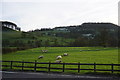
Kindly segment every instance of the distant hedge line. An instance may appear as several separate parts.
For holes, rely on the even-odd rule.
[[[2,50],[3,55],[4,54],[14,52],[22,50],[30,49],[26,47],[18,47],[14,48],[8,47],[3,47]]]

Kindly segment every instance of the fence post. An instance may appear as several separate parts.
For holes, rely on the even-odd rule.
[[[80,71],[80,62],[78,62],[78,74]]]
[[[10,69],[12,69],[12,67],[13,61],[11,61]]]
[[[111,72],[113,73],[114,69],[114,66],[112,62],[111,66],[112,70]]]
[[[65,68],[65,63],[63,63],[63,73]]]
[[[35,62],[34,67],[34,72],[36,72],[36,70],[37,60],[35,60],[34,64]]]
[[[22,61],[22,70],[23,72],[24,65],[24,61]]]
[[[50,70],[51,62],[49,60],[48,72],[50,72]]]
[[[94,72],[96,72],[96,63],[94,63]]]

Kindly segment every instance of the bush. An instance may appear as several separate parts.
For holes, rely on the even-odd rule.
[[[7,47],[8,48],[4,47],[6,48],[2,48],[2,52],[3,54],[8,53],[14,52],[17,51],[17,48],[13,48]]]
[[[4,54],[14,52],[22,50],[30,49],[27,47],[15,47],[13,48],[9,47],[6,47],[2,48],[2,53]]]

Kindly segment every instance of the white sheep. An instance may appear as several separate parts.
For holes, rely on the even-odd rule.
[[[82,52],[84,50],[79,50]]]
[[[43,53],[47,53],[49,51],[47,50],[42,50]]]
[[[57,56],[56,59],[61,59],[63,57],[61,56]]]
[[[63,61],[59,60],[54,61],[57,63],[61,63]]]
[[[39,56],[38,59],[40,59],[44,57],[45,56]]]
[[[45,53],[49,51],[48,50],[44,50]]]
[[[68,53],[64,53],[63,56],[68,56]]]

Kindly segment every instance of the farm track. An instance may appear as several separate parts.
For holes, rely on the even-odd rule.
[[[60,78],[64,78],[68,79],[67,78],[72,79],[76,78],[74,79],[85,80],[120,80],[120,78],[118,77],[112,76],[114,77],[108,76],[94,75],[90,75],[86,74],[82,75],[84,74],[80,75],[70,74],[65,74],[59,73],[61,74],[55,73],[45,73],[31,72],[12,72],[8,71],[10,72],[6,71],[1,71],[2,73],[2,80],[12,80],[17,79],[18,80],[25,79],[29,78],[30,80],[41,79],[45,79],[45,78],[49,79],[53,78],[51,79],[55,78],[59,79]]]

